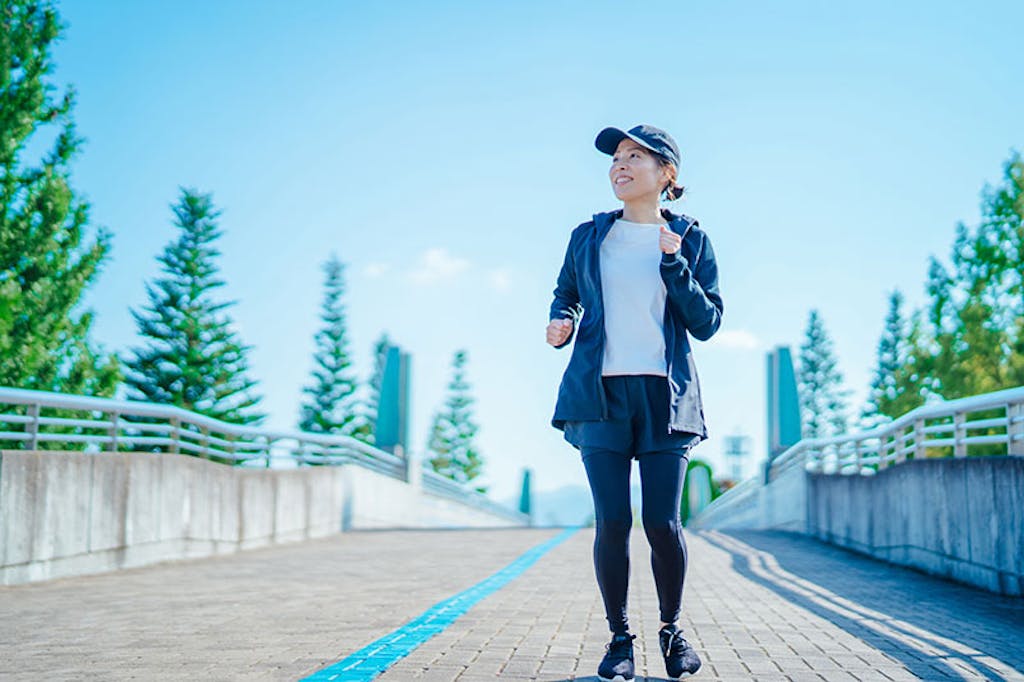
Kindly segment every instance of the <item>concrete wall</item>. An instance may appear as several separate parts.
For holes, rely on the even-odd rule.
[[[248,548],[325,536],[344,530],[405,527],[487,527],[523,525],[524,520],[513,514],[501,516],[422,491],[419,487],[354,465],[276,470],[231,467],[183,455],[130,453],[84,453],[1,451],[0,456],[0,584],[12,584],[140,566],[159,561],[229,553]]]
[[[868,477],[808,474],[808,532],[816,537],[869,555],[1007,595],[1024,595],[1024,456],[992,457],[911,460]]]

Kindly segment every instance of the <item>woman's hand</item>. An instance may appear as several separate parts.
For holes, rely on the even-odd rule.
[[[546,339],[549,344],[556,347],[562,345],[568,338],[572,332],[574,323],[571,318],[551,320],[546,329]]]
[[[677,253],[681,246],[681,236],[675,232],[662,225],[660,229],[659,245],[662,252],[669,254]]]

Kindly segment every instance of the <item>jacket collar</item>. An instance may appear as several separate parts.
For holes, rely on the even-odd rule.
[[[593,218],[597,234],[596,244],[600,244],[609,231],[616,220],[622,217],[623,209],[594,214]],[[662,207],[661,214],[669,222],[669,228],[678,233],[684,238],[691,227],[698,222],[694,219],[682,214],[675,214]]]

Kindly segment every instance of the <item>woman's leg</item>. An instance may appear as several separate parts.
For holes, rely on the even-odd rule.
[[[629,485],[632,459],[626,454],[603,448],[584,447],[581,451],[594,502],[596,530],[593,555],[597,580],[603,599],[610,630],[614,633],[628,632],[627,609],[627,595],[629,575],[629,538],[632,521]]]
[[[678,448],[661,452],[645,453],[639,457],[642,495],[642,514],[644,529],[651,548],[651,560],[659,601],[660,615],[662,623],[673,623],[678,619],[687,563],[687,551],[680,520],[680,507],[682,491],[688,460]]]

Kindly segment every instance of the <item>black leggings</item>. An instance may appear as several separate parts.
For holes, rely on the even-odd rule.
[[[597,579],[604,603],[609,626],[613,633],[628,632],[627,609],[627,595],[629,575],[629,540],[632,521],[630,498],[630,476],[632,459],[620,452],[599,448],[583,447],[582,456],[594,500],[596,519],[596,535],[593,553]],[[651,548],[651,561],[657,590],[661,622],[672,623],[678,620],[687,561],[687,552],[679,515],[682,490],[689,458],[678,449],[644,454],[638,456],[641,480],[643,526]]]

